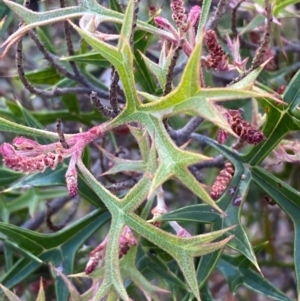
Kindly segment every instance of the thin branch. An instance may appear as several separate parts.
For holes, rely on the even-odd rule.
[[[192,117],[184,127],[180,129],[176,130],[170,130],[169,133],[172,139],[175,140],[177,145],[182,145],[187,142],[190,137],[190,136],[196,129],[204,120],[202,117],[196,116],[194,117]]]
[[[64,30],[66,41],[68,53],[71,57],[72,56],[75,54],[73,44],[71,38],[71,29],[69,24],[68,21],[64,21]],[[74,61],[71,61],[69,62],[76,76],[77,75],[79,77],[81,76],[76,64]],[[60,0],[60,6],[61,8],[65,8],[66,7],[65,0]]]
[[[209,29],[214,30],[218,24],[221,18],[224,14],[228,8],[230,1],[231,0],[220,0],[217,7],[215,11],[212,15],[207,24],[204,31],[211,30]]]
[[[23,48],[22,39],[20,39],[17,44],[16,63],[19,76],[20,79],[23,84],[28,91],[34,94],[45,97],[49,98],[69,94],[88,94],[91,90],[87,88],[78,87],[74,88],[59,88],[55,87],[50,91],[45,90],[34,87],[28,80],[25,74],[23,63],[23,53],[22,55]]]
[[[119,192],[119,191],[132,188],[138,181],[137,179],[128,179],[130,180],[125,180],[121,182],[112,184],[111,185],[107,185],[106,188],[112,192]]]
[[[64,221],[59,224],[54,224],[52,220],[51,221],[51,217],[53,214],[54,213],[51,206],[49,204],[45,204],[47,205],[47,209],[45,217],[48,228],[54,231],[55,232],[60,230],[65,227],[68,222],[73,218],[76,213],[80,202],[80,198],[78,197],[74,199],[72,203],[72,207],[68,214],[65,218]]]
[[[43,210],[38,213],[32,218],[27,221],[21,225],[21,227],[26,229],[35,230],[40,227],[40,226],[45,220],[45,218],[47,210]],[[73,201],[73,198],[70,198],[68,195],[67,197],[63,197],[55,199],[49,203],[49,205],[51,208],[52,215],[53,214],[57,212],[68,202],[72,199]]]
[[[61,144],[64,149],[69,149],[70,147],[67,143],[65,139],[61,124],[61,119],[57,118],[56,123],[57,121],[56,126],[57,131],[59,138],[59,140]]]
[[[172,58],[171,62],[169,66],[167,75],[166,76],[166,83],[165,85],[163,94],[164,96],[168,94],[172,91],[172,83],[174,75],[174,72],[175,66],[180,54],[180,52],[182,49],[182,43],[175,48],[174,54]]]
[[[120,111],[117,97],[118,89],[118,83],[120,78],[118,72],[114,69],[112,73],[112,81],[110,87],[110,91],[109,89],[110,95],[109,100],[114,114],[115,114],[116,117],[118,115]]]
[[[236,20],[237,15],[237,11],[240,6],[245,0],[240,0],[232,10],[231,21],[231,27],[232,33],[234,38],[237,39],[238,35],[237,26],[237,18]]]
[[[263,38],[263,40],[259,48],[258,49],[256,54],[252,61],[251,70],[251,71],[257,68],[263,63],[266,50],[270,42],[271,31],[272,17],[272,9],[271,4],[269,0],[265,0],[266,8],[265,7],[267,18],[267,23],[265,31]]]
[[[113,111],[107,107],[103,105],[98,97],[96,92],[92,91],[90,94],[90,99],[95,107],[99,112],[105,116],[110,118],[115,117],[115,115]]]

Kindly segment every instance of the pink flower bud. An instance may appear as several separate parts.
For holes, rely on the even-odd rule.
[[[187,19],[189,24],[190,24],[191,27],[195,27],[197,23],[199,20],[201,13],[201,7],[200,7],[197,5],[196,5],[192,7],[188,15],[188,19]]]
[[[217,140],[219,144],[224,144],[226,141],[228,137],[228,133],[227,132],[223,130],[219,130],[217,136]]]
[[[158,16],[154,18],[154,21],[156,24],[157,25],[161,28],[165,29],[169,29],[173,27],[172,26],[168,20],[160,16]]]
[[[119,258],[121,258],[125,255],[126,255],[131,246],[135,246],[137,243],[136,239],[133,235],[132,231],[131,230],[128,226],[125,226],[123,230],[122,234],[120,238],[119,253]]]
[[[153,208],[151,212],[153,216],[153,218],[157,218],[168,212],[166,206],[157,205],[155,208]],[[159,228],[161,226],[161,222],[160,221],[156,221],[152,223],[154,224],[153,225]]]
[[[16,155],[16,152],[12,145],[8,143],[3,143],[0,147],[0,152],[3,157],[9,156]]]
[[[97,267],[101,267],[104,263],[105,254],[107,243],[107,239],[103,239],[105,240],[92,251],[90,253],[90,257],[85,269],[85,273],[88,274],[89,274],[94,271]]]
[[[78,189],[77,172],[75,167],[70,167],[72,168],[69,168],[65,176],[66,177],[66,181],[67,187],[69,194],[71,197],[75,197],[77,195]]]
[[[41,145],[35,141],[28,139],[24,137],[16,137],[13,141],[13,146],[14,144],[16,148],[20,150],[39,150],[41,147]]]
[[[150,5],[149,8],[149,16],[151,17],[156,16],[154,15],[158,12],[157,11],[154,5]]]

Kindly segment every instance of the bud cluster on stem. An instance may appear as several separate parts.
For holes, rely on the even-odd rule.
[[[103,124],[92,128],[87,132],[75,134],[66,140],[69,148],[64,148],[60,142],[52,143],[46,145],[42,145],[35,141],[24,137],[16,137],[13,141],[12,145],[8,143],[3,143],[0,147],[0,153],[3,157],[3,161],[6,166],[11,169],[18,172],[22,172],[27,174],[42,173],[49,167],[53,170],[68,157],[70,161],[68,169],[66,173],[66,182],[69,193],[72,197],[76,196],[78,189],[76,165],[86,145],[98,138],[102,136],[105,132],[104,130],[106,123]]]

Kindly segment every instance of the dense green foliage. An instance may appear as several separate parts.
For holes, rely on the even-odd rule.
[[[4,0],[0,5],[1,18],[8,15],[1,31],[2,36],[12,26],[15,13],[24,24],[7,38],[4,61],[11,51],[10,46],[23,40],[23,36],[35,29],[48,52],[58,61],[59,53],[52,42],[51,24],[68,20],[71,28],[81,39],[77,50],[59,61],[68,71],[73,69],[67,62],[75,62],[83,81],[65,76],[54,66],[47,66],[25,74],[32,85],[42,85],[46,92],[35,93],[40,99],[53,98],[63,105],[57,111],[44,108],[40,111],[3,95],[0,113],[0,131],[7,134],[7,141],[14,136],[30,137],[39,143],[34,150],[38,152],[40,144],[62,156],[65,162],[44,171],[24,176],[3,166],[0,170],[0,236],[2,253],[0,259],[6,265],[0,271],[2,290],[12,300],[21,300],[9,290],[23,283],[26,288],[19,294],[28,299],[33,297],[26,287],[43,277],[48,287],[45,293],[42,284],[37,300],[77,300],[100,300],[105,297],[109,300],[213,300],[211,285],[218,269],[224,276],[232,293],[241,285],[275,300],[300,300],[300,210],[299,183],[289,175],[297,176],[299,167],[284,163],[280,174],[271,165],[283,161],[299,163],[297,156],[300,125],[300,72],[295,72],[299,67],[292,55],[274,71],[264,70],[268,62],[251,69],[233,83],[225,87],[205,87],[204,82],[213,86],[213,73],[200,67],[203,62],[206,24],[211,16],[211,1],[204,0],[193,47],[187,57],[183,54],[186,64],[178,82],[168,93],[164,93],[176,47],[165,50],[167,43],[163,44],[158,63],[149,59],[149,52],[158,39],[175,41],[173,32],[154,26],[155,13],[148,21],[137,21],[132,43],[132,32],[135,27],[135,1],[129,1],[123,13],[117,2],[111,0],[109,9],[92,0],[79,0],[77,5],[48,11],[34,12],[15,2]],[[263,196],[273,200],[293,223],[294,241],[287,242],[288,256],[293,257],[293,263],[282,262],[282,267],[295,273],[295,288],[290,292],[282,291],[263,276],[261,270],[265,265],[276,266],[270,231],[271,223],[266,216],[262,202]],[[19,225],[43,209],[45,201],[67,196],[66,182],[71,196],[75,185],[83,205],[78,209],[80,218],[55,233],[29,230]],[[107,93],[108,88],[92,74],[96,67],[103,72],[112,66],[116,69],[122,86],[123,103],[118,106],[119,111],[110,118],[103,116],[93,107],[82,109],[91,91]],[[260,122],[265,139],[256,145],[235,146],[237,134],[226,117],[225,110],[243,107],[246,119]],[[228,160],[234,167],[234,175],[221,197],[216,202],[209,194],[207,186],[211,186],[217,174],[215,167],[222,169]],[[84,131],[64,136],[69,147],[63,148],[58,141],[58,133],[45,130],[45,126],[55,123],[58,116],[64,123],[81,124]],[[104,253],[98,251],[103,260],[89,275],[82,273],[92,247],[100,243],[99,232],[104,237],[107,233],[107,222],[110,222],[108,234],[104,240]],[[96,29],[100,22],[116,23],[117,38],[110,42],[110,34],[99,35]],[[287,6],[299,1],[273,1],[273,15],[287,16]],[[106,170],[101,169],[101,179],[91,172],[92,168],[99,165],[97,151],[110,162]],[[114,193],[108,179],[126,183],[133,178],[135,183]],[[243,30],[248,34],[265,20],[258,14]],[[198,118],[202,121],[184,136],[178,129]],[[217,142],[216,134],[217,129],[232,135],[225,144]],[[257,239],[249,235],[257,225],[264,233]],[[288,83],[282,97],[271,89]],[[7,143],[2,145],[1,153],[4,159],[11,150]],[[128,150],[129,159],[116,154],[122,146]],[[273,31],[278,43],[281,41],[278,24],[274,24]],[[32,150],[21,145],[18,152],[23,155]],[[268,260],[263,260],[259,257],[262,252],[269,255]],[[133,237],[125,235],[124,229],[131,229]],[[50,96],[53,86],[59,91]],[[279,52],[278,58],[283,59],[282,48]],[[287,145],[291,146],[294,154],[289,153]],[[198,180],[195,170],[202,174]],[[87,209],[87,202],[94,207]],[[92,285],[86,278],[93,279]],[[81,18],[79,25],[75,20]],[[107,144],[103,142],[106,134]]]

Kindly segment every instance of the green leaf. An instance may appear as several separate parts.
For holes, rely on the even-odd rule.
[[[64,104],[71,114],[78,115],[80,115],[80,109],[78,100],[77,95],[73,94],[70,94],[62,96],[62,100]],[[60,118],[61,119],[58,114],[57,113],[58,118]],[[62,121],[63,123],[63,120]]]
[[[50,67],[48,68],[47,68],[39,70],[27,72],[25,74],[27,78],[32,84],[47,85],[55,85],[61,78],[60,74],[57,71],[54,67]],[[19,76],[17,75],[12,78],[16,79],[19,79]]]
[[[275,3],[273,10],[274,15],[277,16],[278,16],[280,12],[284,10],[287,6],[292,5],[300,2],[298,1],[300,0],[276,0]]]
[[[11,184],[19,179],[23,176],[22,173],[16,172],[6,168],[0,167],[0,187],[3,187]]]
[[[201,7],[201,11],[200,18],[197,30],[197,34],[196,39],[197,43],[202,37],[201,36],[204,30],[210,11],[212,0],[203,0]]]
[[[34,214],[37,208],[39,200],[39,198],[35,190],[36,189],[29,189],[23,194],[11,201],[7,202],[3,202],[2,206],[0,206],[0,215],[3,221],[7,223],[9,222],[9,215],[14,212],[18,211],[25,208],[28,208],[31,218]]]
[[[0,117],[0,131],[9,132],[11,132],[20,135],[25,135],[37,137],[41,137],[50,139],[57,140],[57,133],[53,133],[48,131],[38,129],[25,126],[12,122]]]
[[[16,3],[13,3],[7,0],[2,1],[17,14],[27,25],[22,27],[8,38],[5,43],[8,44],[12,40],[23,35],[31,29],[40,26],[50,24],[67,20],[74,18],[81,17],[87,14],[95,13],[95,15],[100,17],[102,22],[109,21],[119,23],[123,22],[124,15],[122,14],[106,8],[100,5],[96,1],[90,0],[81,0],[78,6],[67,7],[62,9],[45,12],[37,13],[25,8],[25,7]],[[138,20],[137,23],[137,28],[157,35],[160,35],[172,40],[174,37],[170,32],[159,29],[142,21]]]
[[[36,301],[43,301],[47,300],[45,298],[45,293],[43,285],[43,280],[41,277],[40,282],[40,286],[38,295]]]
[[[60,58],[60,60],[65,61],[72,61],[80,63],[92,64],[93,66],[97,66],[105,68],[109,68],[111,65],[103,56],[98,53],[94,51],[90,52],[84,53],[83,54],[79,54],[71,56]]]
[[[57,267],[61,267],[65,275],[66,274],[72,273],[75,254],[84,241],[89,237],[108,220],[109,215],[104,213],[100,210],[97,210],[70,226],[54,234],[41,234],[12,225],[0,223],[0,231],[7,236],[7,239],[15,241],[23,250],[34,254],[44,262],[51,262]],[[15,285],[24,279],[35,270],[36,270],[41,263],[24,258],[18,261],[10,271],[2,277],[1,282],[4,285],[9,288]],[[68,300],[68,289],[61,278],[57,277],[55,280],[57,295],[57,300],[60,301]]]
[[[284,293],[279,290],[271,283],[267,279],[256,273],[252,269],[248,267],[244,268],[240,265],[240,257],[234,257],[227,255],[223,254],[221,259],[218,264],[218,269],[222,272],[226,279],[228,283],[229,287],[232,292],[235,292],[237,288],[243,284],[251,289],[260,293],[274,300],[287,301],[292,301]]]
[[[118,44],[118,50],[119,52],[123,50],[124,44],[125,43],[129,45],[130,43],[130,39],[132,32],[133,20],[135,8],[135,1],[131,0],[129,0],[127,5],[122,24],[122,28],[120,34],[120,38]]]
[[[289,215],[293,222],[294,226],[294,254],[295,270],[297,282],[297,286],[298,296],[300,293],[300,260],[298,255],[300,251],[300,223],[299,216],[300,212],[299,197],[299,192],[291,187],[268,172],[266,170],[256,166],[253,170],[253,178],[257,185],[259,185],[270,197],[274,199],[279,206]]]
[[[193,205],[181,208],[170,212],[158,218],[157,219],[157,220],[164,221],[178,221],[189,222],[208,223],[210,224],[215,222],[218,218],[221,218],[221,215],[210,207],[211,206],[200,204],[196,205]]]

